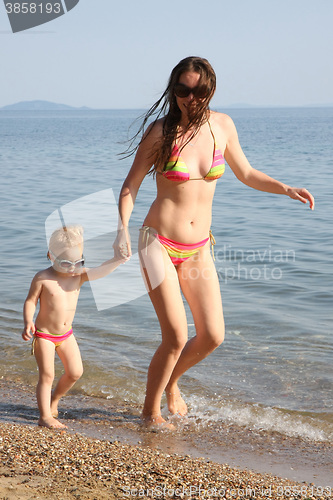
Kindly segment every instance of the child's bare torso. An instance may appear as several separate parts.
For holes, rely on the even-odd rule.
[[[38,272],[38,280],[41,287],[39,298],[40,308],[35,323],[37,329],[46,332],[54,334],[62,334],[69,330],[73,321],[77,305],[81,284],[81,276],[73,274],[64,275],[61,273],[57,273],[51,268]]]

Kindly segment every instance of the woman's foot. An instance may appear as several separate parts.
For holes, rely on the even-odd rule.
[[[43,426],[48,428],[57,429],[63,429],[67,428],[67,426],[63,424],[52,416],[51,417],[41,418],[39,419],[38,424],[39,426]]]
[[[180,416],[184,416],[187,414],[188,410],[187,406],[180,393],[179,389],[177,385],[176,385],[171,388],[167,387],[165,391],[166,393],[168,408],[171,414],[179,414]]]
[[[155,430],[175,430],[175,426],[172,424],[167,422],[160,414],[156,415],[147,415],[141,414],[141,418],[144,424],[148,429]]]

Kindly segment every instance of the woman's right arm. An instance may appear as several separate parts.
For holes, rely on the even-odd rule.
[[[160,138],[162,129],[161,125],[159,122],[149,127],[136,153],[134,161],[121,189],[119,199],[119,217],[118,234],[113,246],[114,247],[115,257],[120,258],[129,257],[132,255],[128,227],[129,221],[139,189],[145,177],[154,163],[153,149],[156,143]]]

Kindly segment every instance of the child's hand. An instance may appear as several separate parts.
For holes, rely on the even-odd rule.
[[[33,322],[28,322],[25,326],[24,331],[23,329],[22,336],[23,340],[27,341],[32,338],[32,335],[33,334],[35,333],[36,329],[36,328]],[[32,332],[33,333],[31,334],[30,332]]]

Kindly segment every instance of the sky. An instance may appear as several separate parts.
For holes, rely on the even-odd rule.
[[[170,0],[166,3],[155,0],[128,1],[100,0],[80,0],[76,7],[62,16],[41,26],[17,33],[12,33],[4,4],[0,3],[0,55],[1,59],[0,106],[28,100],[46,100],[78,107],[83,106],[100,109],[128,108],[148,108],[155,102],[164,90],[172,68],[184,57],[194,55],[207,58],[214,68],[217,76],[217,90],[211,106],[217,108],[240,103],[267,106],[297,106],[333,103],[333,0],[327,0],[190,0]]]

